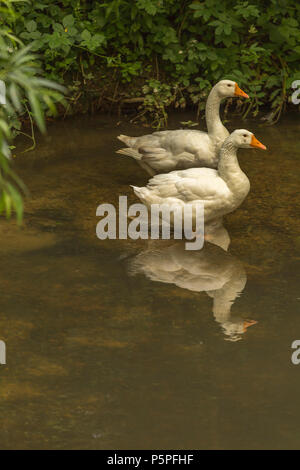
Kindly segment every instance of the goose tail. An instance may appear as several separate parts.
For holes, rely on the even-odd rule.
[[[138,187],[131,185],[135,194],[142,202],[146,202],[147,198],[147,197],[149,194],[149,190],[145,187]]]
[[[139,153],[136,149],[130,148],[123,148],[125,149],[120,149],[115,152],[122,155],[130,156],[136,160],[140,160],[142,156]]]
[[[118,139],[124,143],[129,147],[132,147],[134,144],[137,138],[124,135],[120,134],[122,135],[117,136]]]

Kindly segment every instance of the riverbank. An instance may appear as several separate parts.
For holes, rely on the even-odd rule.
[[[66,113],[80,113],[115,109],[119,113],[125,108],[134,108],[140,119],[149,121],[156,128],[166,126],[169,109],[183,109],[192,105],[198,110],[198,116],[203,112],[207,95],[211,87],[221,79],[226,78],[237,81],[240,87],[246,89],[251,99],[242,109],[243,113],[255,116],[263,106],[269,107],[270,121],[277,121],[290,101],[292,92],[291,84],[299,78],[300,49],[299,6],[290,0],[279,4],[272,2],[266,7],[260,3],[238,3],[232,8],[232,2],[213,0],[201,3],[191,0],[185,2],[137,0],[131,3],[126,0],[113,0],[109,3],[68,0],[49,5],[43,1],[32,4],[14,3],[15,13],[2,20],[4,31],[12,33],[40,57],[40,64],[45,77],[67,86],[69,92]]]

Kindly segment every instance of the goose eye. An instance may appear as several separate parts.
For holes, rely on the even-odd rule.
[[[246,133],[245,135],[244,133],[243,137],[247,137]]]
[[[227,84],[228,87],[231,87],[231,84]]]

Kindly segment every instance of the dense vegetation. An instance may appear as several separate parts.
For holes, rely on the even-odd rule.
[[[64,85],[69,89],[66,108],[60,107],[62,113],[83,112],[115,107],[121,111],[122,106],[134,104],[138,117],[151,122],[154,127],[161,127],[167,124],[168,107],[183,108],[189,104],[198,109],[198,115],[202,113],[210,86],[222,78],[232,78],[252,96],[242,105],[241,112],[256,115],[261,107],[265,105],[270,108],[269,120],[276,123],[292,94],[291,84],[300,77],[300,4],[292,0],[207,0],[203,1],[181,0],[67,0],[0,0],[0,79],[6,83],[7,105],[0,107],[0,211],[9,214],[12,208],[16,209],[20,219],[22,214],[22,200],[17,187],[22,185],[11,170],[9,162],[9,141],[20,129],[20,119],[25,116],[32,123],[34,119],[41,131],[45,130],[44,115],[55,114],[55,103],[63,98],[54,82]]]
[[[11,168],[12,140],[18,133],[22,133],[21,128],[21,120],[25,115],[31,124],[32,134],[27,136],[33,140],[32,149],[35,144],[33,125],[34,120],[41,132],[45,132],[45,112],[54,115],[56,111],[55,103],[62,100],[62,93],[64,88],[40,76],[39,64],[34,55],[30,53],[29,46],[25,47],[7,25],[13,23],[16,17],[13,9],[11,0],[0,1],[0,7],[1,21],[5,24],[0,27],[0,69],[1,91],[0,120],[0,213],[4,212],[9,218],[13,209],[16,213],[17,221],[22,221],[23,203],[21,193],[26,191],[22,182]]]
[[[219,0],[194,1],[190,0],[98,0],[91,2],[87,0],[42,0],[26,3],[19,3],[17,7],[18,16],[11,28],[25,44],[33,43],[33,50],[42,54],[44,67],[49,78],[69,85],[72,91],[68,111],[75,107],[83,109],[103,108],[114,103],[121,105],[123,101],[141,102],[140,115],[151,115],[155,125],[166,124],[166,108],[170,105],[183,108],[188,102],[199,106],[199,112],[203,109],[206,95],[212,84],[222,78],[231,78],[246,88],[253,99],[245,105],[244,112],[256,114],[262,105],[269,105],[273,111],[271,118],[274,122],[279,117],[291,93],[291,83],[300,77],[300,3],[293,0],[251,0],[247,1]]]

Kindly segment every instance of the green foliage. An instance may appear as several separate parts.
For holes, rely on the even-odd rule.
[[[140,110],[143,116],[151,115],[156,126],[166,125],[167,106],[183,107],[187,102],[198,106],[198,113],[202,112],[206,96],[212,84],[223,78],[230,78],[237,81],[241,87],[245,87],[251,98],[243,107],[243,113],[256,115],[263,105],[271,106],[273,122],[278,119],[291,95],[291,83],[300,77],[299,63],[300,55],[300,4],[291,0],[174,0],[69,0],[46,0],[32,1],[16,3],[16,14],[3,24],[7,34],[12,26],[16,36],[41,55],[48,78],[70,86],[71,90],[68,109],[69,113],[80,105],[88,110],[87,102],[97,106],[121,100],[125,97],[144,97],[144,105]]]
[[[299,64],[300,54],[300,4],[291,0],[234,0],[208,0],[204,1],[180,0],[113,0],[89,2],[85,0],[67,0],[57,1],[42,0],[26,3],[17,3],[14,31],[21,40],[32,45],[32,50],[40,53],[49,78],[65,83],[77,84],[76,95],[86,101],[90,89],[96,88],[99,93],[92,91],[92,98],[105,94],[115,100],[129,95],[144,96],[144,106],[141,111],[152,115],[156,126],[166,125],[166,109],[170,104],[183,107],[187,102],[198,105],[198,112],[202,111],[204,99],[212,84],[225,77],[236,80],[252,97],[243,110],[246,114],[250,112],[256,115],[262,105],[271,105],[274,121],[279,117],[291,93],[291,83],[300,76]],[[73,97],[69,109],[79,102]],[[126,92],[129,83],[131,93]]]
[[[24,47],[21,41],[14,35],[10,26],[16,21],[16,15],[12,7],[12,1],[5,0],[0,2],[0,10],[2,14],[0,21],[0,82],[5,85],[5,104],[0,105],[0,214],[5,213],[9,218],[13,210],[16,212],[18,222],[22,221],[23,207],[23,202],[21,193],[25,191],[24,185],[11,168],[11,148],[10,143],[13,137],[20,132],[21,125],[20,121],[21,115],[28,114],[30,122],[33,118],[41,132],[45,132],[45,111],[53,115],[56,111],[55,102],[62,100],[63,87],[39,76],[39,65],[29,46]]]

